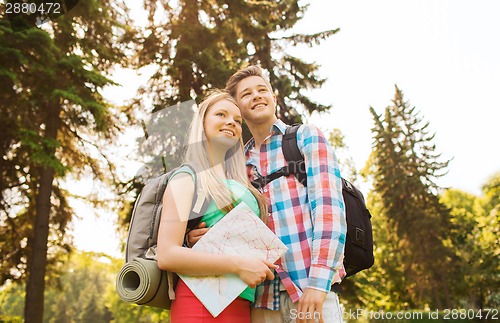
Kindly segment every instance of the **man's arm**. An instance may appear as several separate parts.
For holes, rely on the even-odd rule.
[[[206,223],[204,222],[200,222],[196,227],[188,232],[185,237],[185,244],[190,248],[194,246],[201,238],[202,236],[208,232],[209,228],[206,227]]]
[[[331,283],[340,282],[345,273],[343,266],[344,247],[347,229],[340,173],[337,159],[332,148],[320,130],[311,124],[300,127],[297,136],[298,144],[304,156],[307,175],[307,184],[308,196],[313,224],[313,234],[311,268],[309,274],[309,282],[308,287],[326,292],[330,290]]]

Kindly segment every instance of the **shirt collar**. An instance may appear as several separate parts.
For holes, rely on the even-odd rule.
[[[282,120],[278,119],[273,125],[271,128],[271,132],[273,132],[274,127],[275,128],[279,130],[282,134],[286,134],[285,133],[287,126]]]
[[[271,135],[275,135],[278,131],[282,133],[280,134],[285,134],[285,133],[287,126],[282,120],[278,119],[277,119],[270,129],[270,133]],[[255,139],[252,137],[245,145],[244,149],[245,155],[249,156],[248,155],[250,149],[251,150],[255,145]]]

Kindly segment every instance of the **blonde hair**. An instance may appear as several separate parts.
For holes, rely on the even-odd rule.
[[[222,90],[213,90],[203,99],[194,115],[189,131],[188,144],[185,156],[185,161],[193,164],[201,170],[197,175],[202,191],[214,201],[218,208],[227,212],[231,210],[234,206],[235,199],[226,185],[215,173],[210,158],[206,143],[207,139],[204,127],[204,121],[207,111],[215,104],[223,100],[227,100],[237,106],[235,99],[227,92]],[[251,184],[248,180],[245,163],[245,157],[243,151],[243,144],[241,136],[239,142],[227,150],[224,160],[225,171],[228,179],[232,179],[237,181],[249,189],[251,193],[255,196],[259,206],[261,219],[265,222],[267,221],[267,204],[264,196],[256,189]]]

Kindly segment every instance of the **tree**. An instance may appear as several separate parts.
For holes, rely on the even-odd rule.
[[[320,87],[326,81],[319,76],[319,66],[286,54],[286,46],[304,44],[312,46],[336,33],[338,29],[321,32],[311,35],[284,35],[292,27],[302,18],[307,6],[300,6],[298,0],[274,1],[228,1],[224,0],[204,1],[173,1],[165,0],[157,1],[145,0],[144,7],[148,13],[148,21],[139,43],[135,63],[138,68],[146,66],[154,67],[155,71],[145,87],[140,89],[136,98],[131,101],[130,106],[149,113],[155,113],[185,101],[198,100],[211,88],[223,88],[229,76],[241,67],[250,64],[259,64],[269,72],[270,81],[277,94],[278,104],[278,116],[287,123],[300,122],[301,118],[295,109],[303,108],[303,113],[321,112],[331,107],[315,103],[304,94],[306,90]],[[132,181],[124,183],[124,194],[141,189],[142,185]],[[123,227],[129,222],[131,209],[130,205],[120,216]],[[166,131],[175,133],[178,126],[171,121]],[[250,138],[248,129],[244,129],[244,141]],[[150,137],[152,146],[162,145]],[[176,152],[181,144],[177,143],[177,148],[170,146]]]
[[[314,103],[303,94],[304,90],[320,86],[325,81],[317,75],[319,65],[306,63],[297,58],[284,54],[286,45],[306,44],[311,46],[339,31],[332,30],[310,35],[294,35],[273,38],[271,35],[288,30],[301,18],[306,8],[299,5],[297,0],[275,1],[175,1],[148,1],[144,5],[149,14],[149,21],[140,45],[137,61],[138,66],[152,65],[156,66],[156,72],[150,80],[147,87],[143,88],[134,104],[142,106],[142,95],[151,94],[155,110],[170,106],[176,103],[198,98],[211,88],[224,86],[227,79],[231,74],[244,65],[257,62],[270,72],[270,79],[273,86],[278,92],[279,116],[286,121],[296,121],[300,120],[296,112],[292,112],[293,104],[304,106],[308,112],[325,110],[330,107]],[[162,14],[162,19],[158,18],[158,13]]]
[[[330,131],[324,133],[328,136],[328,140],[333,149],[338,159],[339,167],[341,171],[342,177],[354,184],[357,184],[358,176],[358,171],[356,170],[355,163],[353,159],[349,154],[349,148],[345,142],[345,137],[339,129],[336,128]]]
[[[500,261],[498,256],[500,252],[500,242],[499,238],[500,217],[498,211],[500,207],[499,192],[500,174],[496,174],[490,178],[483,188],[483,196],[479,197],[456,189],[448,189],[441,195],[441,201],[451,209],[452,221],[452,229],[450,233],[455,255],[460,260],[458,268],[460,277],[465,277],[456,282],[454,286],[457,301],[462,307],[479,309],[490,308],[497,308],[500,304],[500,281],[499,277],[500,267]]]
[[[370,107],[375,123],[373,130],[374,137],[373,152],[373,187],[381,199],[381,211],[389,229],[394,232],[394,247],[391,251],[398,262],[395,267],[402,266],[402,281],[392,281],[398,285],[397,290],[407,293],[409,307],[423,307],[426,303],[435,308],[451,307],[450,277],[446,273],[453,271],[455,260],[450,249],[449,233],[450,229],[450,211],[439,201],[438,194],[439,188],[434,180],[443,175],[448,163],[439,161],[440,156],[432,142],[434,135],[428,133],[429,122],[424,122],[417,111],[404,101],[402,92],[397,87],[392,106],[387,107],[383,118]]]
[[[116,292],[115,283],[116,275],[123,264],[123,260],[110,257],[100,253],[75,251],[70,254],[67,261],[62,269],[60,274],[46,290],[46,301],[44,315],[44,322],[106,322],[129,323],[141,322],[145,323],[160,322],[167,322],[170,313],[162,309],[132,304],[122,301]],[[21,281],[16,281],[0,291],[0,320],[4,319],[8,322],[22,322],[24,285]]]
[[[72,212],[67,203],[68,194],[63,188],[62,181],[69,173],[77,177],[90,171],[96,179],[106,180],[107,176],[99,160],[99,146],[114,137],[120,129],[119,113],[101,97],[99,90],[113,82],[104,75],[117,63],[124,63],[126,46],[132,35],[126,15],[126,7],[121,2],[86,0],[58,19],[40,28],[32,28],[14,33],[3,19],[0,25],[0,54],[3,58],[0,66],[1,92],[5,100],[0,103],[0,110],[6,114],[9,130],[2,139],[2,174],[7,174],[7,180],[1,183],[2,196],[8,196],[7,202],[3,203],[0,224],[1,231],[7,235],[7,239],[1,240],[2,250],[10,250],[5,255],[2,251],[2,284],[8,279],[26,279],[25,322],[41,322],[43,318],[44,291],[47,266],[53,264],[54,255],[58,252],[67,252],[71,245],[65,240],[67,223],[71,220]],[[107,167],[113,168],[110,162]],[[4,245],[13,248],[5,249]]]
[[[478,270],[480,274],[478,281],[478,285],[474,291],[477,293],[475,300],[478,308],[500,308],[500,211],[500,173],[496,173],[490,178],[482,188],[484,196],[482,203],[484,211],[484,217],[478,221],[482,232],[479,240],[482,259],[478,263]]]

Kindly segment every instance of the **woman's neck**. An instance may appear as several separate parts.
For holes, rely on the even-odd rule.
[[[225,165],[225,156],[228,150],[224,149],[218,149],[218,147],[209,144],[209,148],[208,150],[210,155],[209,157],[214,173],[219,177],[224,179],[226,178]]]

